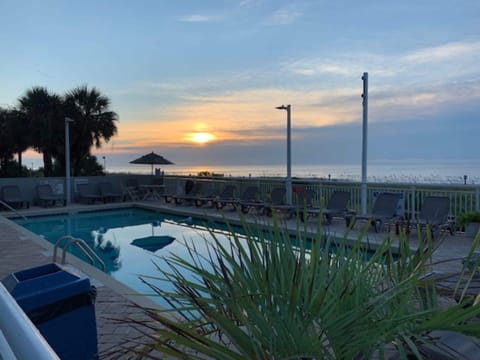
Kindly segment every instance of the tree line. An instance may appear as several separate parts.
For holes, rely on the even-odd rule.
[[[71,171],[73,176],[97,175],[103,173],[103,169],[91,152],[92,147],[100,148],[103,142],[108,142],[117,132],[118,115],[109,109],[110,101],[108,97],[102,94],[95,88],[89,88],[85,85],[76,88],[61,95],[51,92],[45,87],[34,87],[26,91],[24,95],[19,98],[17,106],[8,108],[0,108],[0,176],[26,176],[26,168],[22,163],[22,153],[31,148],[43,155],[43,176],[65,176],[65,117],[75,120],[69,126],[69,132]],[[18,161],[13,160],[16,154]]]

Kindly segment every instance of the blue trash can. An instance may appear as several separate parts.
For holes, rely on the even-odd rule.
[[[5,287],[15,299],[20,306],[61,359],[98,359],[97,340],[97,334],[94,304],[94,290],[88,278],[81,278],[52,263],[10,274],[2,281]]]

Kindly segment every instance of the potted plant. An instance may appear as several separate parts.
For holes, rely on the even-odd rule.
[[[480,211],[471,211],[467,212],[464,212],[460,213],[457,219],[457,221],[458,225],[463,226],[465,230],[465,234],[468,236],[472,236],[472,237],[476,236],[476,235],[480,229]]]

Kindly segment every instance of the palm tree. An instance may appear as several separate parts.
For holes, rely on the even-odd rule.
[[[65,97],[65,115],[75,120],[71,125],[70,140],[72,167],[74,174],[80,174],[84,160],[90,156],[90,150],[93,146],[100,148],[103,141],[108,142],[117,132],[115,121],[118,121],[118,115],[109,109],[110,102],[109,98],[103,95],[95,88],[90,89],[86,86],[81,86],[68,93]],[[58,151],[62,152],[63,148]]]
[[[7,164],[13,156],[13,148],[11,142],[11,137],[9,136],[8,125],[8,110],[0,108],[0,170],[2,176],[6,176],[6,170]]]
[[[31,138],[29,132],[25,130],[28,129],[28,120],[24,113],[16,109],[12,109],[8,111],[8,123],[9,131],[10,135],[13,140],[13,151],[17,153],[18,159],[18,175],[21,176],[22,174],[22,153],[30,147],[31,143]]]
[[[23,113],[15,109],[0,109],[0,165],[2,168],[2,174],[6,176],[7,164],[11,162],[13,156],[16,152],[18,155],[18,166],[16,171],[11,173],[21,177],[22,173],[22,154],[30,145],[30,139],[28,131],[28,123]]]
[[[58,136],[63,133],[63,126],[62,103],[61,97],[56,94],[51,94],[45,87],[34,87],[29,90],[19,100],[20,105],[19,109],[24,114],[25,118],[29,125],[32,147],[43,154],[44,170],[44,176],[53,176],[53,158],[58,156],[58,150],[60,144],[64,142],[63,136]]]

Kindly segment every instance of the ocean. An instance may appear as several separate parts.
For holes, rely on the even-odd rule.
[[[393,161],[371,161],[367,167],[367,178],[369,182],[433,183],[462,184],[480,184],[480,161],[466,160],[437,160],[433,161],[415,160],[395,160]],[[286,165],[197,165],[183,165],[179,164],[160,167],[165,174],[178,175],[196,175],[201,172],[206,172],[235,177],[286,177]],[[311,164],[292,164],[292,177],[301,178],[308,178],[333,179],[355,181],[361,181],[361,164],[331,164],[327,165]],[[107,166],[107,172],[114,173],[130,173],[147,174],[151,173],[151,165],[139,165],[127,164],[120,166]]]

